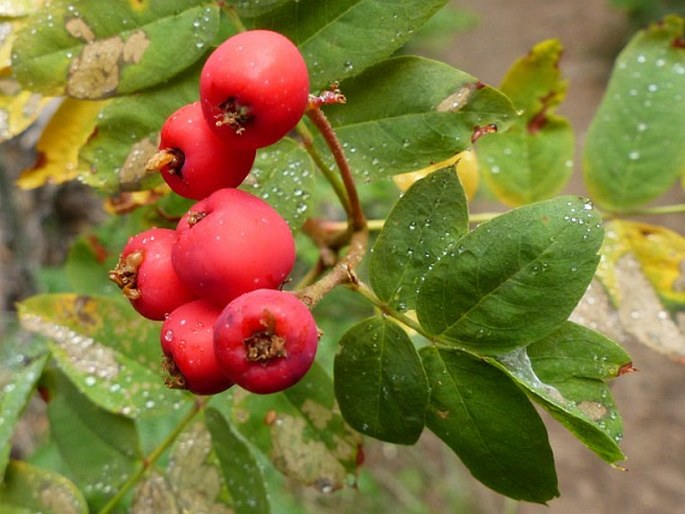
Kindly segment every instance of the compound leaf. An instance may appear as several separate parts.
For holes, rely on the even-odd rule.
[[[310,213],[314,197],[312,193],[315,183],[314,163],[308,153],[292,139],[285,138],[275,144],[259,151],[251,172],[241,187],[247,191],[262,198],[278,211],[281,216],[288,222],[292,230],[298,230]]]
[[[483,354],[502,353],[531,343],[549,334],[567,319],[587,288],[599,261],[598,253],[603,237],[600,217],[585,199],[567,196],[518,208],[482,224],[459,240],[456,247],[443,257],[427,275],[418,295],[417,312],[421,326],[448,344],[471,349]]]

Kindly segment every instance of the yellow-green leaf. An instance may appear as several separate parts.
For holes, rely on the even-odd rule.
[[[19,17],[31,14],[35,12],[44,4],[44,0],[5,0],[0,3],[0,16],[13,17]]]
[[[13,67],[16,76],[27,89],[50,95],[64,95],[84,99],[96,99],[130,93],[163,82],[197,61],[205,52],[217,33],[219,25],[219,8],[215,3],[195,0],[153,0],[145,2],[124,1],[108,2],[105,8],[102,2],[91,0],[54,1],[28,20],[29,26],[19,34],[13,49]]]
[[[508,130],[478,141],[478,157],[485,182],[500,201],[512,207],[549,198],[561,191],[571,174],[574,148],[574,137],[572,129],[568,121],[554,112],[565,96],[568,82],[562,78],[559,63],[563,50],[559,41],[552,39],[539,43],[533,47],[529,54],[515,62],[508,72],[501,85],[501,91],[508,96],[521,114]]]
[[[605,258],[597,271],[617,302],[621,302],[621,295],[617,289],[615,269],[618,261],[627,254],[632,253],[637,260],[643,273],[666,306],[678,310],[685,309],[685,238],[676,232],[660,226],[622,220],[615,220],[609,224],[606,241],[602,252]]]
[[[596,277],[572,316],[574,321],[598,330],[619,341],[632,339],[685,365],[685,239],[678,234],[662,227],[626,221],[614,220],[607,225],[607,236],[601,251],[603,256]]]
[[[38,94],[27,91],[21,89],[20,85],[5,71],[0,73],[0,142],[8,140],[21,133],[33,123],[50,100]]]
[[[75,178],[79,175],[78,162],[78,153],[81,146],[86,143],[95,126],[97,116],[107,101],[80,101],[67,98],[62,103],[45,128],[37,145],[38,158],[34,166],[23,171],[16,184],[25,189],[30,189],[42,186],[46,183],[58,184]]]

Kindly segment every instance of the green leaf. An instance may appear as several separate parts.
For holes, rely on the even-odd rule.
[[[231,427],[220,413],[213,409],[208,409],[205,413],[207,426],[212,436],[213,446],[219,460],[225,481],[234,503],[234,509],[237,514],[267,514],[271,511],[261,469],[247,444],[235,434]]]
[[[282,217],[288,222],[292,230],[298,230],[310,214],[313,201],[313,191],[315,184],[315,175],[314,164],[307,152],[292,139],[285,138],[268,148],[259,151],[251,172],[243,184],[242,188],[251,193],[261,197],[277,210]]]
[[[182,512],[193,513],[219,513],[232,512],[229,508],[226,488],[222,476],[219,463],[213,451],[211,435],[202,420],[193,423],[177,437],[170,453],[167,467],[164,473],[152,472],[136,487],[131,513],[178,513]]]
[[[85,500],[76,486],[66,478],[54,472],[41,469],[19,461],[12,461],[7,470],[4,483],[0,489],[0,503],[7,514],[31,514],[39,512],[45,514],[88,514],[89,510]]]
[[[335,358],[334,375],[335,391],[343,417],[353,428],[366,435],[388,442],[399,444],[415,444],[424,428],[426,409],[429,397],[428,383],[417,352],[405,331],[395,323],[382,316],[365,320],[351,328],[340,341],[341,351]]]
[[[9,336],[0,345],[0,480],[9,462],[13,436],[15,427],[21,416],[47,363],[49,355],[45,346],[33,340],[20,340],[19,336]]]
[[[468,218],[467,201],[462,186],[452,166],[443,170],[433,173],[418,181],[402,196],[386,219],[384,226],[373,247],[369,263],[369,272],[372,286],[379,298],[401,311],[415,308],[417,292],[429,267],[443,255],[468,229]]]
[[[593,199],[604,207],[618,212],[629,210],[653,200],[667,191],[682,174],[685,167],[685,131],[679,129],[685,116],[685,47],[685,18],[670,16],[635,36],[618,57],[603,99],[588,130],[584,156],[585,181]]]
[[[159,324],[144,319],[125,303],[108,298],[99,298],[65,293],[40,295],[27,299],[19,305],[19,319],[26,330],[44,335],[50,339],[49,346],[57,363],[78,389],[97,405],[110,411],[130,417],[163,413],[171,409],[177,409],[190,398],[177,390],[168,390],[163,383],[160,361]]]
[[[538,414],[526,396],[505,374],[486,363],[459,351],[439,350],[434,347],[426,347],[420,351],[431,387],[431,401],[427,416],[427,426],[455,452],[475,477],[487,486],[514,499],[543,503],[559,494],[552,452],[548,442],[546,430]]]
[[[518,208],[482,224],[462,238],[454,249],[441,259],[427,276],[419,292],[417,306],[418,321],[430,333],[441,338],[442,342],[486,354],[502,353],[531,343],[549,334],[566,320],[584,293],[593,276],[599,260],[598,251],[603,238],[600,216],[587,201],[579,197],[566,196]]]
[[[0,16],[7,17],[19,17],[28,15],[36,12],[42,3],[42,0],[9,0],[11,1],[0,3]]]
[[[268,12],[273,10],[277,7],[293,0],[236,0],[232,3],[239,15],[245,17],[254,17]]]
[[[505,204],[515,206],[550,198],[562,189],[572,172],[574,148],[574,135],[568,120],[555,114],[556,108],[564,98],[568,82],[562,79],[559,64],[563,49],[558,40],[546,40],[534,46],[528,54],[514,63],[501,84],[501,91],[509,97],[521,114],[508,130],[478,142],[478,156],[483,176],[492,192]]]
[[[145,169],[147,161],[158,148],[158,133],[167,117],[180,107],[197,99],[197,85],[199,65],[193,67],[174,79],[172,83],[111,101],[100,113],[94,135],[79,153],[80,168],[90,171],[81,178],[88,184],[109,193],[114,193],[120,189],[131,190],[146,188],[160,183],[161,179],[158,174],[148,175]]]
[[[300,382],[282,393],[270,395],[254,395],[238,389],[233,394],[233,403],[228,414],[235,429],[265,454],[283,474],[299,482],[314,486],[325,493],[353,484],[357,468],[357,462],[361,439],[344,421],[337,408],[331,379],[316,363]],[[217,409],[224,406],[213,404]]]
[[[68,465],[76,483],[85,491],[91,509],[96,510],[102,508],[107,501],[121,486],[136,469],[142,456],[135,425],[131,419],[102,410],[90,401],[73,386],[65,376],[54,372],[51,376],[50,399],[48,410],[52,437],[56,442],[62,457]]]
[[[370,66],[390,56],[406,42],[421,25],[446,4],[446,0],[406,0],[399,2],[384,0],[339,0],[335,2],[322,2],[318,0],[298,0],[284,5],[280,8],[254,20],[254,26],[278,31],[291,38],[299,47],[307,63],[313,90],[324,89],[331,83],[358,74]]]
[[[14,46],[13,72],[26,89],[54,96],[64,95],[82,99],[95,99],[126,94],[164,82],[200,59],[217,32],[219,25],[219,7],[212,2],[200,2],[196,0],[151,0],[147,2],[110,2],[105,10],[97,0],[63,0],[54,2],[43,8],[30,20],[29,27],[20,33]]]
[[[439,62],[412,56],[404,56],[390,59],[341,84],[341,89],[348,99],[346,105],[326,107],[326,112],[342,143],[351,167],[361,179],[370,180],[424,168],[436,162],[441,162],[470,147],[477,127],[486,127],[493,124],[503,130],[517,116],[511,102],[500,92],[479,82],[475,77]],[[319,136],[315,142],[322,153],[324,144]]]
[[[493,362],[530,393],[532,397],[584,444],[607,462],[614,463],[625,458],[619,446],[623,429],[621,419],[605,380],[618,376],[631,368],[630,357],[621,347],[601,334],[582,326],[567,322],[551,335],[540,341],[502,356]]]

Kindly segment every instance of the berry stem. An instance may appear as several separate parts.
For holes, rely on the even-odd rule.
[[[243,32],[247,30],[236,10],[232,3],[228,3],[224,0],[219,0],[217,3],[222,9],[238,32]]]
[[[366,253],[368,238],[368,232],[364,227],[363,229],[352,233],[349,242],[349,249],[346,255],[335,264],[329,273],[320,278],[318,281],[300,290],[295,293],[301,301],[311,309],[328,293],[334,288],[339,285],[346,284],[354,284],[358,282],[355,270],[358,266]]]
[[[131,489],[135,487],[145,474],[157,461],[164,453],[176,440],[180,435],[196,418],[206,407],[207,399],[199,398],[194,403],[190,410],[179,422],[171,433],[144,459],[138,468],[121,487],[114,496],[112,496],[99,512],[99,514],[107,514],[113,511],[119,503]]]
[[[301,121],[296,128],[296,129],[301,138],[303,146],[326,179],[330,184],[344,209],[349,217],[350,214],[349,200],[345,189],[339,177],[335,174],[325,162],[321,156],[317,151],[313,143],[313,136],[306,125]]]
[[[670,205],[650,207],[632,210],[620,214],[627,215],[663,215],[685,213],[685,204],[676,204],[674,205]]]
[[[357,192],[351,169],[345,155],[344,150],[333,128],[322,110],[318,106],[308,110],[307,114],[324,138],[333,156],[340,173],[349,201],[349,212],[348,219],[352,232],[362,231],[366,231],[366,221]]]

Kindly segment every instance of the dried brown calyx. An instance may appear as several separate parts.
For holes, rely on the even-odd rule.
[[[109,272],[108,277],[121,289],[123,293],[128,299],[133,300],[140,298],[141,293],[137,286],[137,280],[138,270],[144,259],[144,253],[141,249],[125,255],[121,255],[115,268]]]

